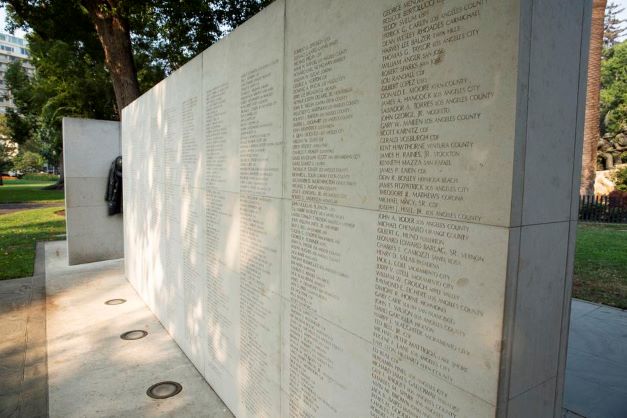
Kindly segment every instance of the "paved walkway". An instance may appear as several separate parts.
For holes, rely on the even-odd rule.
[[[62,203],[55,202],[41,203],[34,202],[30,203],[12,203],[0,204],[0,215],[4,215],[24,210],[35,209],[47,207],[62,206]]]
[[[47,417],[48,405],[46,337],[45,280],[43,262],[43,244],[37,244],[37,261],[33,277],[11,280],[0,281],[0,417],[21,417],[28,418]]]
[[[51,417],[199,417],[228,418],[232,415],[128,283],[123,275],[123,260],[107,261],[68,267],[65,242],[46,243],[46,270],[49,390]],[[156,382],[174,380],[184,386],[181,393],[169,399],[156,400],[146,396],[146,390]],[[144,330],[149,333],[145,338],[134,341],[121,340],[120,335],[129,330]],[[106,300],[123,298],[127,302],[119,305],[105,305]]]
[[[573,413],[570,417],[601,418],[627,418],[627,311],[573,299],[566,374],[565,408]]]

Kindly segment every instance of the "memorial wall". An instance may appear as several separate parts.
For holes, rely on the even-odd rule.
[[[122,111],[126,276],[236,417],[551,417],[560,415],[568,324],[585,91],[589,6],[585,0],[522,1],[510,0],[279,0],[178,70]]]

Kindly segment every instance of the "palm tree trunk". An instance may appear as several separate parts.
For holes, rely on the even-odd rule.
[[[582,174],[580,190],[580,194],[594,194],[594,186],[596,174],[597,147],[600,135],[600,79],[603,44],[605,9],[607,0],[594,0],[593,5],[590,40],[588,63],[587,96],[586,103],[582,165]]]

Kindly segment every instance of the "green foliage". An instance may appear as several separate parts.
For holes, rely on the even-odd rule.
[[[627,167],[624,167],[616,172],[613,177],[613,180],[616,185],[616,189],[619,190],[623,191],[627,191]]]
[[[58,165],[61,155],[61,121],[64,116],[69,116],[110,120],[119,118],[110,74],[105,67],[103,47],[88,13],[87,0],[0,0],[0,6],[6,6],[10,30],[18,28],[31,30],[27,38],[36,75],[30,79],[17,62],[7,70],[6,81],[18,110],[7,113],[7,123],[11,136],[26,149],[40,153],[52,164]],[[232,28],[237,27],[272,0],[191,0],[183,2],[179,0],[92,0],[98,2],[106,12],[121,16],[129,23],[132,48],[140,91],[146,91],[170,73],[216,41]]]
[[[211,45],[231,30],[241,24],[273,1],[271,0],[165,0],[102,0],[102,9],[127,19],[130,27],[133,54],[141,91],[145,91],[193,57]],[[0,0],[0,5],[6,6],[10,31],[19,28],[32,30],[41,41],[60,41],[72,47],[78,55],[91,57],[104,69],[104,58],[103,49],[92,22],[88,16],[87,0]]]
[[[181,66],[217,41],[232,29],[238,26],[269,4],[273,0],[188,0],[184,2],[177,0],[141,0],[143,1],[124,2],[121,12],[128,17],[132,33],[133,49],[138,69],[138,79],[140,73],[146,74],[150,68],[156,73],[161,72],[162,77]]]
[[[7,143],[5,143],[9,138],[9,131],[6,122],[6,118],[4,115],[0,115],[0,175],[9,169],[11,165],[11,150]]]
[[[623,42],[617,44],[612,47],[605,50],[601,71],[601,112],[603,131],[615,134],[620,132],[627,131],[627,42]]]
[[[52,165],[59,165],[62,149],[61,122],[64,116],[92,118],[109,120],[116,118],[113,92],[109,76],[101,62],[87,53],[86,49],[58,40],[45,40],[33,33],[28,36],[32,61],[37,71],[33,77],[29,78],[20,63],[14,63],[9,66],[6,76],[6,82],[12,94],[17,111],[10,110],[7,114],[7,124],[13,138],[27,149],[38,152]]]
[[[59,179],[59,175],[43,173],[30,173],[32,174],[27,174],[22,177],[22,180],[28,181],[43,182],[55,182]]]
[[[11,164],[7,148],[4,143],[0,140],[0,176],[9,169],[9,168]]]
[[[33,173],[39,171],[43,167],[44,163],[44,159],[41,155],[31,151],[27,151],[19,154],[14,160],[13,163],[13,168],[18,171],[24,173]]]
[[[17,144],[23,145],[30,141],[36,126],[36,119],[31,115],[22,115],[12,108],[8,108],[6,115],[7,121],[7,126],[10,131],[10,136]],[[9,84],[8,79],[6,84]]]

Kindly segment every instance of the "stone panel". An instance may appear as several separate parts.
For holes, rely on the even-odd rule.
[[[120,215],[108,216],[105,195],[111,163],[121,154],[120,143],[120,122],[102,121],[87,119],[63,118],[63,127],[65,191],[68,260],[70,265],[120,258],[124,255],[123,223]]]
[[[236,417],[520,416],[530,406],[536,414],[549,417],[560,397],[568,309],[563,308],[572,272],[572,198],[582,119],[581,57],[586,55],[581,28],[587,14],[582,0],[563,13],[551,2],[440,0],[288,0],[276,2],[170,76],[123,111],[126,201],[127,276]],[[557,164],[545,164],[554,150],[564,157]]]
[[[287,3],[286,42],[286,109],[287,161],[286,196],[335,204],[496,225],[509,226],[511,183],[501,180],[512,175],[515,127],[518,2],[501,2],[494,4],[471,2],[326,1],[293,0]]]

